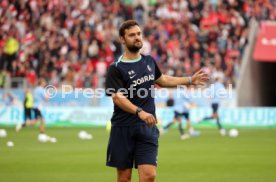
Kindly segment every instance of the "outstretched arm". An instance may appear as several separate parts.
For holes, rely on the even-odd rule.
[[[156,81],[157,84],[162,87],[175,87],[178,85],[203,85],[209,80],[209,76],[203,71],[201,70],[197,72],[191,77],[174,77],[166,75],[161,75]]]

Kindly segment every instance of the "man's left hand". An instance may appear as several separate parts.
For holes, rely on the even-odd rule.
[[[207,74],[201,69],[192,76],[192,85],[203,85],[207,82],[209,81],[209,75]]]

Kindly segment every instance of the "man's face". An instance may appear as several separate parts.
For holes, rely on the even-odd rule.
[[[43,89],[46,85],[46,81],[43,80],[41,83],[41,87],[43,87]]]
[[[130,52],[135,53],[136,53],[141,49],[143,45],[142,38],[142,34],[140,29],[139,26],[134,26],[130,28],[125,30],[125,34],[123,38],[122,36],[121,39],[122,42]]]

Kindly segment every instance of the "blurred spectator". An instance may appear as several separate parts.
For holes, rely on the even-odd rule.
[[[1,0],[0,5],[0,69],[5,70],[12,77],[21,77],[26,78],[28,85],[33,86],[37,79],[42,77],[56,86],[64,83],[79,87],[100,87],[107,68],[111,62],[122,54],[122,50],[116,30],[123,20],[132,18],[137,20],[144,28],[144,46],[143,53],[153,55],[163,72],[173,75],[177,73],[179,68],[187,75],[191,74],[201,66],[204,66],[213,72],[223,73],[224,82],[234,83],[247,40],[248,32],[248,22],[252,18],[259,20],[276,20],[275,1],[261,0],[254,1],[232,0],[174,0],[160,1],[152,0],[145,4],[135,4],[130,0],[102,0],[98,1],[92,0],[49,0],[45,1],[35,0]],[[3,86],[3,73],[1,71],[0,86]]]
[[[5,70],[0,70],[0,88],[4,88],[5,86],[6,74]]]

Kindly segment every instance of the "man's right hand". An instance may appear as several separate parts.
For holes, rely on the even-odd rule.
[[[142,111],[138,113],[138,117],[142,120],[147,124],[150,126],[154,126],[157,122],[154,116],[151,114],[144,111]]]

